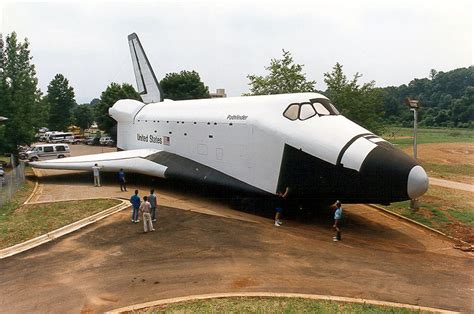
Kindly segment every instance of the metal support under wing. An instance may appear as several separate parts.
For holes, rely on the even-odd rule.
[[[50,169],[73,170],[79,170],[92,171],[92,167],[96,164],[101,167],[101,171],[108,172],[115,172],[124,169],[125,171],[160,177],[164,178],[167,167],[161,164],[145,159],[148,157],[159,152],[159,150],[153,149],[140,149],[134,150],[88,155],[57,159],[44,161],[30,162],[30,165],[35,168]]]

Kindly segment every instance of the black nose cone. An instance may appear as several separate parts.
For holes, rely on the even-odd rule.
[[[408,181],[411,170],[416,166],[420,167],[415,160],[400,150],[390,145],[379,145],[368,154],[362,165],[360,170],[361,186],[368,199],[390,202],[400,201],[410,199],[410,195],[408,195]]]

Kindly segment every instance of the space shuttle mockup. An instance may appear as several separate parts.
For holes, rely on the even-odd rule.
[[[259,193],[274,194],[290,186],[292,197],[304,199],[317,199],[330,202],[339,199],[344,202],[363,203],[387,203],[417,198],[428,190],[428,178],[423,168],[413,159],[383,139],[341,115],[329,99],[319,93],[303,93],[175,101],[163,99],[163,93],[137,35],[132,33],[128,38],[137,85],[143,102],[127,99],[117,101],[108,113],[118,122],[117,145],[120,152],[75,157],[31,163],[32,167],[63,169],[88,170],[96,163],[103,167],[101,171],[118,171],[121,167],[127,171],[160,177],[194,181],[203,184],[219,185]]]

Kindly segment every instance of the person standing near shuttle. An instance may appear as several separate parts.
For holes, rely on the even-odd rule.
[[[276,211],[275,216],[275,220],[274,225],[279,227],[280,225],[281,227],[282,222],[280,219],[282,213],[285,206],[285,201],[289,191],[289,189],[287,186],[285,190],[282,194],[282,192],[279,192],[277,193],[275,210]]]
[[[334,222],[333,227],[336,233],[334,237],[333,236],[333,241],[337,241],[335,242],[342,240],[341,235],[340,225],[343,213],[341,201],[337,201],[336,204],[336,209],[334,215]]]
[[[147,196],[143,196],[143,201],[140,206],[139,209],[142,214],[143,220],[144,229],[144,233],[146,233],[149,231],[156,231],[154,230],[152,222],[150,212],[151,207]]]
[[[124,170],[121,168],[118,174],[119,182],[121,191],[127,191],[126,185],[126,181],[125,174]]]
[[[130,203],[132,204],[132,217],[131,221],[134,223],[138,223],[139,221],[138,217],[140,204],[140,198],[138,195],[139,191],[137,190],[135,190],[134,195],[132,195],[130,199]]]
[[[163,178],[193,181],[198,184],[217,185],[262,195],[274,195],[278,187],[291,186],[291,195],[309,207],[314,200],[330,204],[341,198],[347,203],[375,203],[384,204],[418,198],[428,190],[428,177],[424,169],[412,158],[390,143],[340,114],[335,105],[325,96],[316,92],[176,101],[164,99],[161,88],[137,35],[133,33],[127,36],[138,90],[143,101],[120,99],[109,110],[110,116],[117,121],[117,152],[65,158],[58,160],[31,162],[32,167],[52,169],[89,170],[98,161],[105,171],[118,171],[122,166],[132,172]]]
[[[156,214],[157,202],[157,198],[155,194],[153,193],[155,192],[154,189],[151,189],[150,191],[150,195],[148,196],[148,200],[150,204],[151,208],[151,216],[152,222],[156,222]]]
[[[96,163],[92,168],[93,172],[94,182],[94,186],[99,187],[101,186],[100,181],[100,171],[101,167]]]

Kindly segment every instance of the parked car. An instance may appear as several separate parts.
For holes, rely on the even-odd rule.
[[[73,138],[68,140],[67,143],[76,144],[84,143],[85,141],[85,139],[83,135],[74,135],[74,137]]]
[[[44,144],[40,145],[36,145],[26,152],[26,158],[30,161],[36,161],[42,159],[49,159],[69,157],[70,155],[70,150],[68,144]]]
[[[28,146],[21,146],[21,145],[17,147],[18,151],[18,155],[20,159],[27,159],[27,156],[26,152],[32,149]]]
[[[98,137],[89,137],[85,139],[84,143],[88,145],[98,145],[101,143],[99,142],[100,138]]]
[[[113,146],[115,142],[114,141],[111,137],[101,137],[99,141],[100,145],[102,145]]]

